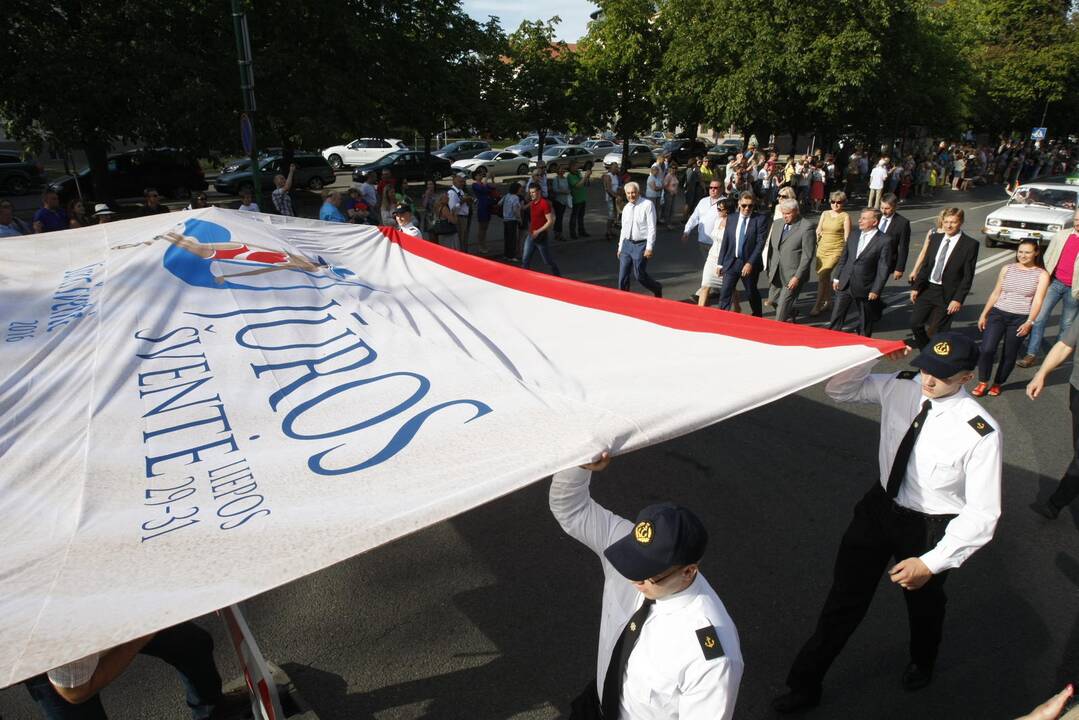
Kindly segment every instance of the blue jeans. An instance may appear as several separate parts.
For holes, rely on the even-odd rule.
[[[618,257],[619,261],[619,272],[618,285],[620,290],[629,291],[631,274],[640,284],[652,292],[657,297],[662,297],[662,285],[650,276],[647,271],[648,259],[644,257],[647,242],[643,241],[635,242],[627,239],[622,242],[622,250]]]
[[[560,276],[561,274],[550,250],[547,240],[547,231],[535,237],[530,232],[525,239],[521,265],[525,270],[529,267],[534,250],[538,250],[543,261],[548,265],[553,275]]]
[[[1042,355],[1043,349],[1043,340],[1051,312],[1058,303],[1063,300],[1064,305],[1061,313],[1059,337],[1064,336],[1079,312],[1079,301],[1072,296],[1071,288],[1054,278],[1047,291],[1042,307],[1029,335],[1026,354],[1038,356]]]

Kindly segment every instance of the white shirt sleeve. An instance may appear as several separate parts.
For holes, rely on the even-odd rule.
[[[992,539],[1001,510],[1002,441],[1000,431],[995,431],[981,438],[970,451],[963,468],[965,505],[955,518],[948,523],[944,536],[936,546],[920,558],[933,574],[958,567],[974,553]]]
[[[448,205],[450,210],[456,214],[458,209],[461,204],[461,200],[460,193],[455,191],[452,187],[448,192]]]
[[[627,534],[633,525],[627,520],[616,515],[591,499],[589,491],[591,471],[578,467],[565,470],[554,474],[549,493],[549,504],[553,515],[567,534],[584,544],[599,556],[611,544]]]
[[[622,252],[624,241],[631,237],[632,224],[634,221],[634,213],[635,203],[627,203],[623,209],[618,248],[617,251],[619,255]]]
[[[701,223],[700,210],[701,206],[701,202],[708,201],[707,197],[705,200],[700,202],[695,206],[684,227],[683,234],[688,235],[696,227]]]
[[[726,657],[707,661],[703,657],[686,667],[678,705],[677,717],[681,720],[732,720],[743,669],[740,664],[736,664]]]
[[[87,684],[91,679],[97,667],[102,653],[94,653],[83,658],[50,670],[47,674],[50,681],[53,685],[64,688],[75,688]]]
[[[880,403],[882,390],[885,384],[894,376],[887,374],[871,374],[871,370],[878,360],[874,359],[833,376],[828,382],[825,388],[826,394],[835,401],[842,402]]]
[[[646,252],[652,252],[656,238],[656,212],[654,203],[647,203],[645,208],[646,244]]]

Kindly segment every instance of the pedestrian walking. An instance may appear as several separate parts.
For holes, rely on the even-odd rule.
[[[769,249],[766,273],[769,283],[769,302],[776,310],[775,320],[779,322],[794,321],[796,317],[794,307],[798,296],[808,281],[811,264],[815,255],[816,238],[814,225],[810,220],[802,216],[797,201],[791,197],[778,203],[782,218],[774,221],[769,236]]]
[[[1002,443],[998,425],[963,388],[972,378],[978,355],[977,344],[959,333],[941,333],[911,363],[921,370],[871,375],[872,361],[832,377],[825,391],[835,401],[881,404],[879,474],[868,493],[855,507],[853,517],[840,543],[831,587],[813,635],[798,652],[786,680],[789,691],[773,700],[773,708],[785,714],[804,710],[819,704],[825,674],[865,615],[886,567],[890,582],[902,589],[910,625],[909,660],[901,676],[902,687],[909,692],[930,685],[941,642],[946,604],[944,584],[950,571],[959,567],[992,539],[1000,513]],[[898,360],[903,351],[889,356]]]
[[[518,249],[519,230],[522,219],[521,212],[522,202],[520,196],[522,185],[518,182],[514,182],[509,186],[507,194],[501,199],[501,214],[503,222],[504,245],[503,258],[507,260],[519,260]]]
[[[737,630],[723,603],[698,568],[707,547],[708,532],[693,511],[668,502],[652,505],[639,512],[635,524],[597,504],[589,494],[592,472],[604,470],[611,460],[605,451],[596,462],[554,474],[549,493],[550,511],[566,533],[589,548],[600,558],[604,579],[603,597],[595,678],[573,703],[569,720],[610,720],[644,718],[656,720],[732,720],[744,667]]]
[[[560,165],[556,170],[556,175],[552,180],[552,191],[555,214],[554,236],[557,241],[563,241],[563,220],[567,209],[572,209],[572,199],[569,182],[566,175],[566,168]]]
[[[485,255],[488,253],[487,234],[491,217],[492,204],[496,201],[497,191],[486,173],[477,171],[473,175],[471,190],[472,195],[475,199],[475,214],[477,225],[477,236],[480,252]]]
[[[666,229],[669,227],[673,217],[675,203],[680,187],[680,181],[677,173],[678,167],[676,163],[672,161],[669,165],[666,173],[663,179],[663,192],[662,209],[660,221]]]
[[[607,219],[606,240],[611,241],[617,237],[616,230],[621,211],[618,205],[619,195],[622,185],[619,165],[616,161],[607,166],[608,170],[602,178],[605,199],[607,207]]]
[[[561,274],[550,247],[549,237],[555,221],[554,211],[549,200],[543,197],[540,185],[534,184],[529,189],[529,200],[526,206],[529,212],[530,224],[529,232],[525,239],[521,267],[525,269],[529,268],[534,250],[538,250],[543,261],[547,264],[553,275],[560,276]]]
[[[571,161],[566,178],[569,185],[572,203],[569,232],[571,238],[576,239],[580,237],[589,237],[584,224],[588,193],[591,173],[582,174],[576,161]]]
[[[828,328],[834,330],[842,330],[849,310],[852,305],[856,308],[858,319],[856,329],[857,334],[871,338],[874,323],[881,317],[881,309],[877,303],[884,286],[887,282],[892,254],[892,236],[879,232],[880,209],[870,207],[863,209],[859,216],[859,230],[850,234],[833,275],[834,306]]]
[[[1050,282],[1050,276],[1040,263],[1038,255],[1038,241],[1031,239],[1020,241],[1016,253],[1016,261],[1004,266],[978,320],[978,327],[983,333],[978,369],[978,383],[971,392],[976,398],[987,394],[991,397],[997,397],[1015,365],[1023,338],[1029,334],[1046,295]],[[998,347],[1003,341],[1003,353],[991,386],[990,377]]]
[[[697,301],[701,307],[705,306],[710,290],[721,290],[718,259],[727,217],[733,209],[734,203],[720,196],[722,185],[718,179],[713,179],[708,186],[708,197],[700,199],[687,219],[683,231],[682,242],[689,241],[691,233],[696,230],[694,234],[700,258],[703,264],[701,285],[697,294]]]
[[[961,231],[964,215],[960,208],[948,208],[943,215],[942,232],[931,235],[927,244],[926,255],[927,260],[920,268],[911,290],[911,300],[914,305],[911,320],[914,347],[923,348],[937,332],[948,328],[954,315],[959,312],[972,287],[980,244],[973,238]]]
[[[1073,445],[1073,456],[1053,493],[1045,501],[1037,500],[1030,507],[1037,513],[1050,520],[1056,519],[1061,511],[1072,503],[1079,495],[1079,362],[1075,362],[1075,351],[1079,344],[1079,323],[1073,323],[1065,334],[1050,350],[1041,366],[1027,386],[1026,393],[1031,400],[1037,400],[1044,390],[1048,375],[1069,359],[1073,360],[1073,366],[1069,378],[1068,401],[1071,418]]]
[[[1016,364],[1020,367],[1029,368],[1036,364],[1041,354],[1046,329],[1052,312],[1056,305],[1062,303],[1059,337],[1064,336],[1079,314],[1079,209],[1075,210],[1073,217],[1073,227],[1060,230],[1053,237],[1044,255],[1045,268],[1051,277],[1051,282],[1044,302],[1030,333],[1025,356]]]
[[[754,212],[755,200],[753,192],[743,191],[738,198],[738,215],[726,224],[719,263],[722,268],[723,282],[720,295],[720,309],[730,310],[733,304],[736,285],[740,280],[747,296],[753,316],[761,317],[763,313],[762,299],[756,282],[763,267],[761,259],[767,236],[767,221],[765,216]]]
[[[847,193],[837,190],[830,195],[830,209],[823,212],[818,220],[816,232],[817,240],[815,263],[815,270],[817,277],[817,295],[815,303],[809,314],[813,317],[831,309],[832,285],[831,278],[833,269],[841,257],[846,241],[850,234],[852,225],[850,217],[844,209],[847,201]]]
[[[624,186],[627,202],[623,209],[620,235],[616,255],[619,261],[618,288],[627,292],[630,287],[630,272],[639,283],[658,297],[662,297],[662,285],[648,274],[647,265],[653,254],[656,237],[656,204],[640,198],[639,185],[635,182],[629,182]]]
[[[893,194],[889,193],[882,196],[880,205],[881,215],[879,226],[880,231],[891,236],[893,253],[889,266],[892,279],[898,280],[904,274],[909,253],[910,238],[911,232],[909,220],[897,212],[898,198]]]
[[[869,191],[867,201],[868,206],[874,208],[879,208],[880,200],[884,190],[884,184],[888,177],[887,158],[881,158],[871,172],[869,180]]]

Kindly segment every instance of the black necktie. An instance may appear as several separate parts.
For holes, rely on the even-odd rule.
[[[931,406],[931,401],[927,399],[923,402],[921,410],[913,420],[911,425],[901,441],[889,474],[886,491],[889,497],[893,499],[897,497],[900,487],[906,474],[906,470],[914,446],[920,433]]]
[[[645,599],[644,603],[629,619],[614,647],[605,677],[601,707],[604,720],[618,720],[624,677],[629,658],[640,635],[645,620],[655,602],[653,599]]]

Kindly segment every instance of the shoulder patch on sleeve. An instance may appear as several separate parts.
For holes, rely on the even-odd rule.
[[[918,371],[910,370],[906,370],[898,373],[896,377],[902,380],[912,380],[918,375]]]
[[[995,430],[986,420],[979,415],[978,415],[967,422],[971,427],[983,437],[993,433]]]
[[[721,658],[726,654],[713,626],[708,626],[695,631],[705,659],[710,660]]]

